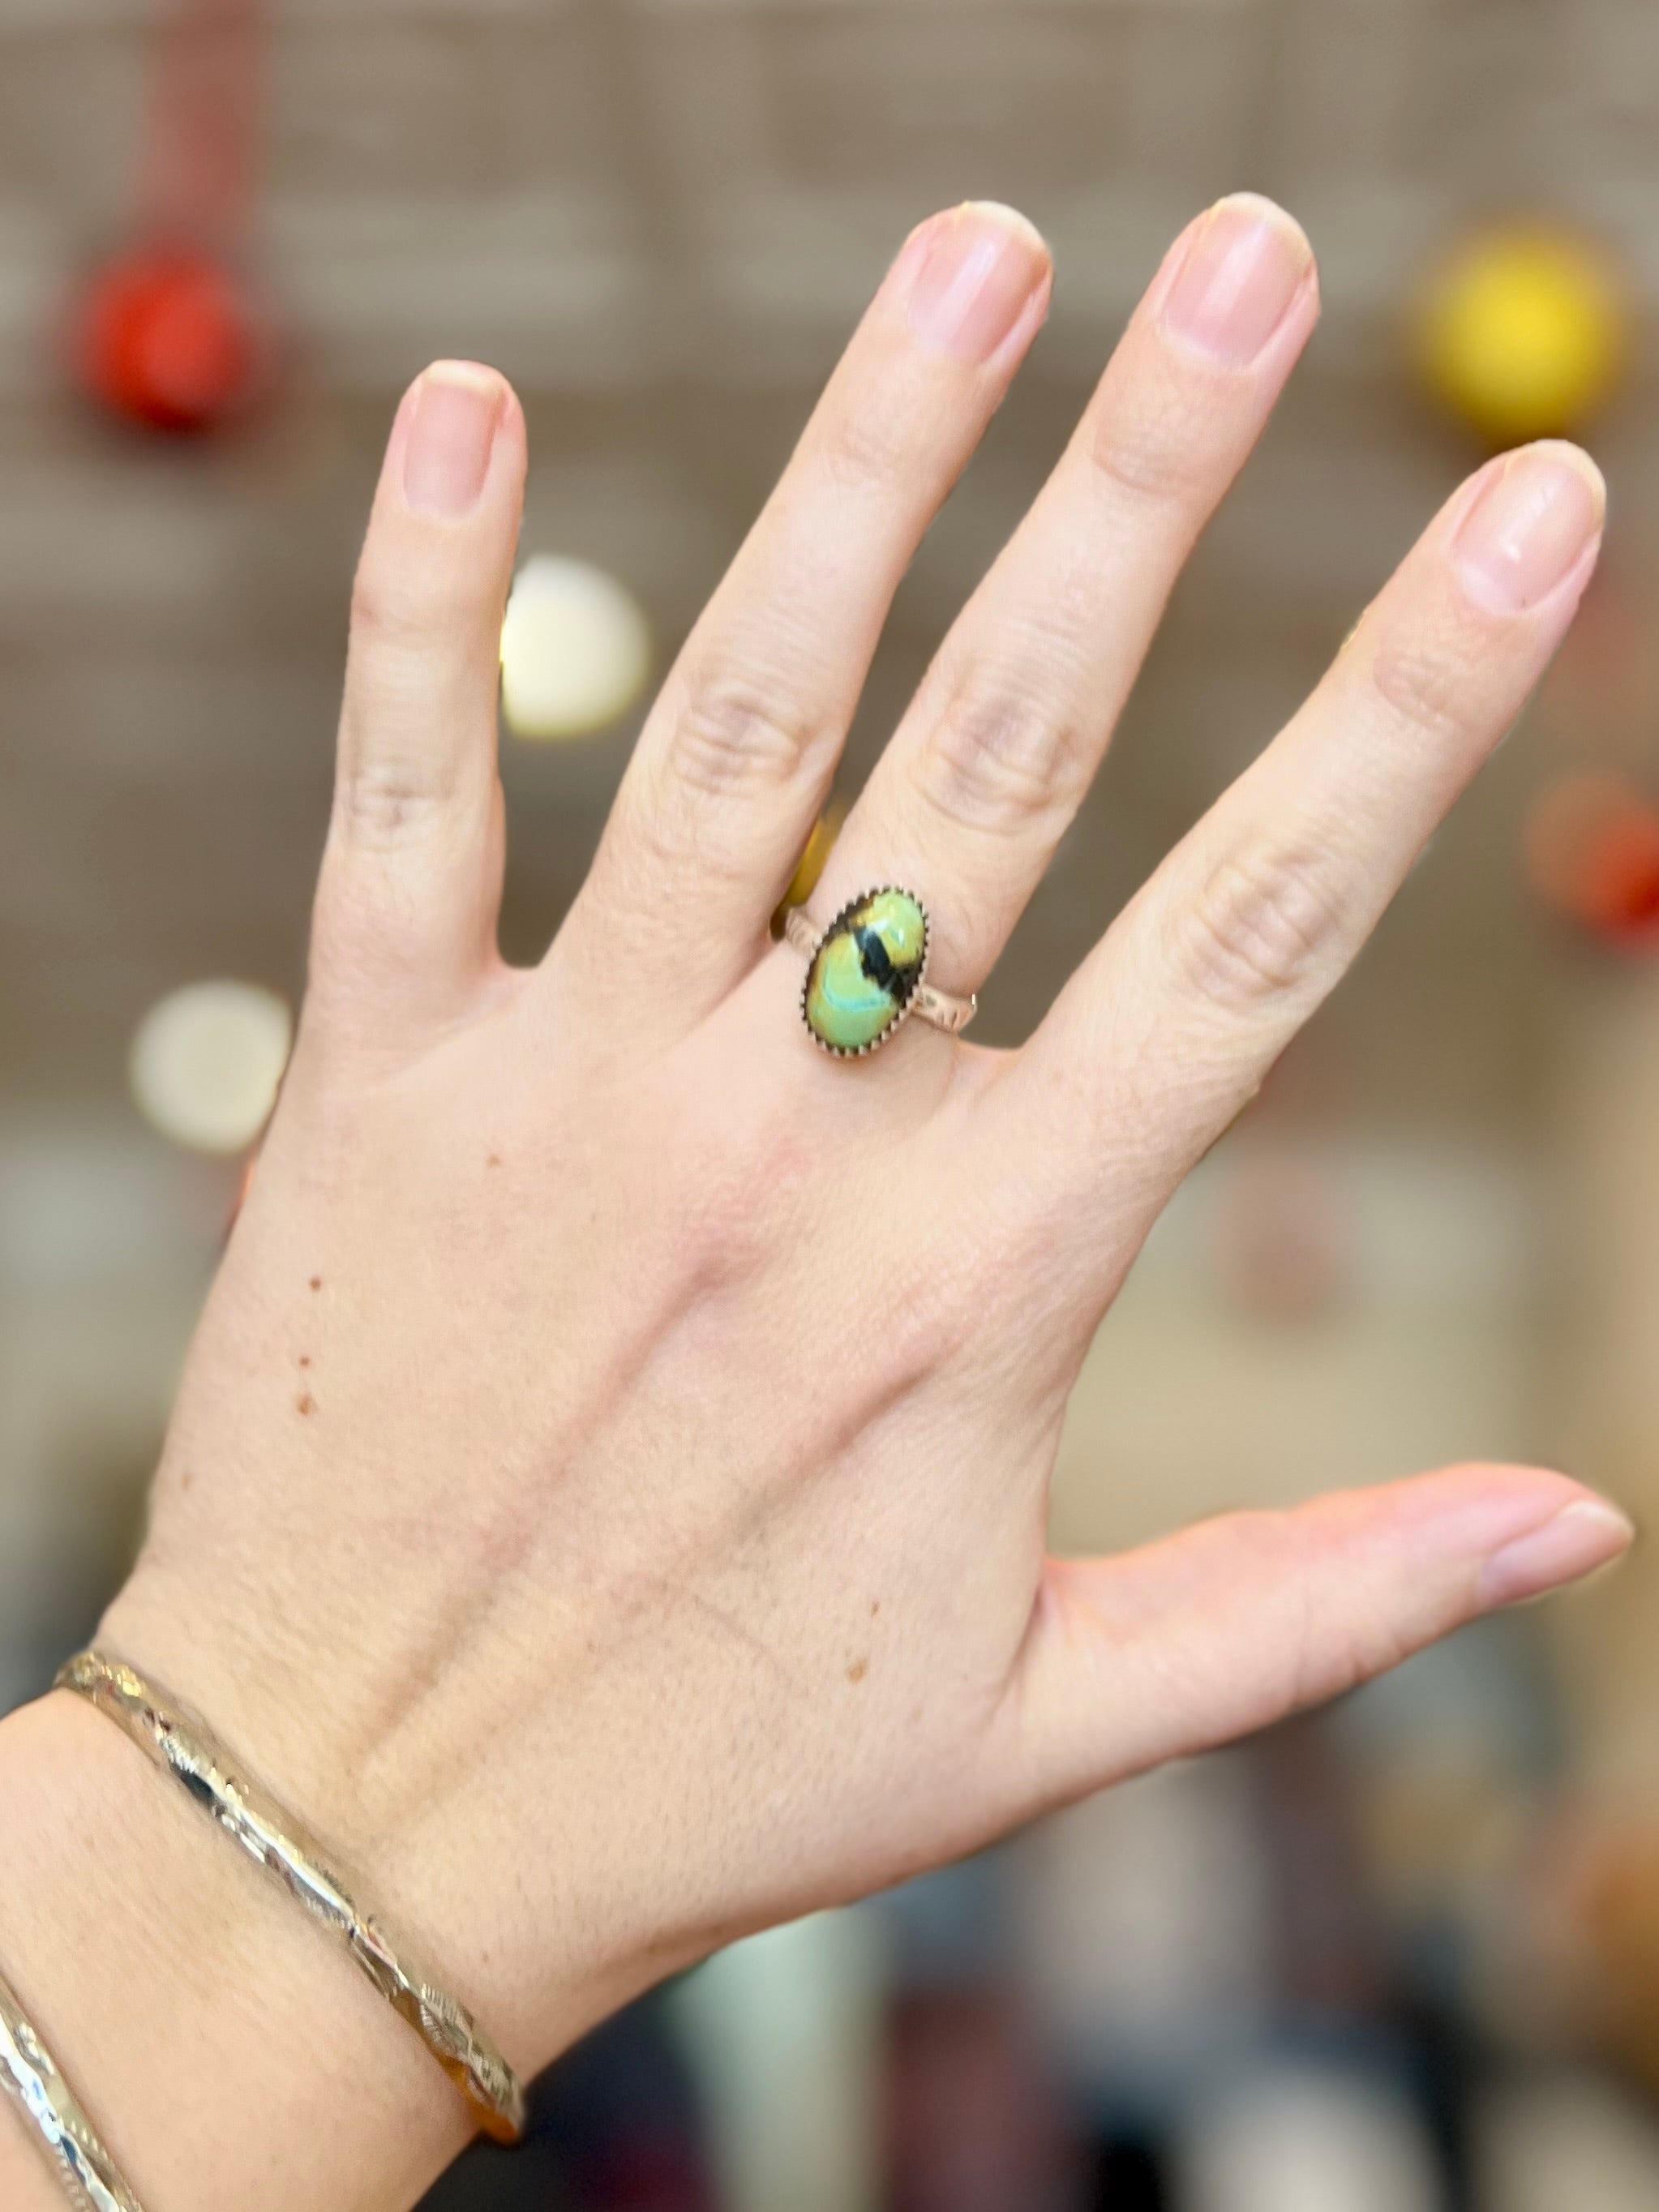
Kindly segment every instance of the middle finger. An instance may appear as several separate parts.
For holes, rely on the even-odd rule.
[[[909,883],[930,906],[929,975],[951,991],[975,990],[988,975],[1093,777],[1174,585],[1196,538],[1249,453],[1318,317],[1317,283],[1311,251],[1301,229],[1270,201],[1239,194],[1201,216],[1176,243],[1133,319],[1066,452],[1030,513],[955,624],[842,833],[818,897],[824,915],[871,883]]]

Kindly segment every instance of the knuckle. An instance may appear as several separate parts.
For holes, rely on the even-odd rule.
[[[1383,638],[1375,651],[1370,670],[1372,689],[1389,713],[1438,745],[1452,744],[1471,734],[1474,718],[1465,664],[1431,636],[1395,635]]]
[[[856,493],[872,488],[885,489],[915,459],[915,440],[892,408],[869,404],[841,408],[822,426],[817,443],[817,459],[831,487]]]
[[[1202,498],[1206,483],[1213,477],[1215,465],[1200,411],[1172,392],[1160,404],[1124,411],[1107,404],[1091,426],[1084,448],[1094,471],[1109,489],[1137,502],[1188,508]]]
[[[694,1275],[710,1289],[731,1290],[761,1279],[798,1231],[803,1211],[810,1208],[821,1158],[814,1133],[801,1121],[797,1092],[781,1066],[767,1070],[753,1083],[708,1095],[701,1107],[688,1109],[683,1080],[666,1075],[660,1101],[678,1120],[667,1149],[677,1187],[690,1194],[675,1237]],[[761,1157],[768,1160],[768,1175],[757,1184],[754,1164]]]
[[[1337,1598],[1318,1587],[1314,1561],[1299,1559],[1297,1579],[1287,1588],[1284,1601],[1293,1615],[1285,1638],[1285,1671],[1277,1703],[1284,1711],[1297,1711],[1347,1693],[1410,1656],[1411,1642],[1395,1619],[1346,1598]]]
[[[370,654],[378,660],[419,658],[452,662],[459,654],[470,661],[483,650],[494,658],[502,614],[500,580],[487,564],[470,562],[450,553],[416,548],[410,552],[371,546],[366,549],[354,577],[350,602],[351,650],[355,655]]]
[[[409,579],[391,577],[381,564],[367,559],[360,565],[354,580],[350,605],[350,623],[354,651],[386,647],[402,650],[423,642],[430,632],[436,611],[425,594],[412,587]]]
[[[763,684],[727,675],[692,685],[674,724],[670,751],[678,776],[693,789],[718,799],[745,782],[781,785],[790,781],[823,744],[825,733],[809,718],[793,713],[769,695]]]
[[[1224,1711],[1234,1699],[1243,1700],[1226,1717],[1245,1726],[1267,1725],[1359,1680],[1362,1670],[1349,1665],[1344,1648],[1350,1623],[1324,1611],[1304,1518],[1293,1510],[1254,1509],[1230,1514],[1212,1525],[1238,1564],[1241,1583],[1257,1594],[1245,1615],[1255,1650],[1253,1666],[1241,1677],[1226,1652],[1227,1674],[1213,1686]]]
[[[922,799],[931,809],[962,828],[1014,835],[1044,823],[1061,806],[1074,780],[1073,764],[1078,748],[1075,733],[1036,696],[1000,683],[971,687],[952,702],[914,757],[914,775]]]
[[[420,775],[413,763],[402,759],[375,755],[353,763],[338,781],[335,805],[336,820],[342,834],[352,848],[369,852],[387,850],[428,840],[447,815],[449,794]]]
[[[1188,983],[1206,1000],[1231,1011],[1247,1009],[1296,992],[1319,967],[1330,945],[1340,936],[1344,907],[1329,855],[1310,843],[1259,846],[1231,854],[1216,866],[1187,911],[1182,957]]]

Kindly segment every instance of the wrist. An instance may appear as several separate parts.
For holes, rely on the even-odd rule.
[[[428,2059],[414,2038],[297,1908],[274,1893],[104,1718],[61,1694],[0,1722],[0,1957],[36,2024],[142,2199],[185,2212],[256,2200],[270,2212],[347,2202],[364,2209],[406,2207],[461,2146],[469,2131],[465,2106],[453,2092],[434,2095]],[[375,2182],[367,2195],[351,2165],[374,2143]]]
[[[143,1564],[100,1626],[98,1642],[192,1707],[259,1782],[277,1796],[349,1881],[360,1903],[413,1948],[526,2081],[635,1993],[695,1956],[641,1927],[635,1885],[618,1878],[615,1776],[583,1725],[570,1726],[551,1761],[538,1724],[550,1711],[570,1721],[581,1711],[582,1654],[562,1685],[542,1678],[526,1686],[507,1664],[493,1669],[464,1650],[435,1665],[428,1649],[393,1650],[320,1628],[310,1636],[268,1626],[304,1619],[303,1592],[225,1607],[204,1602],[152,1564]]]

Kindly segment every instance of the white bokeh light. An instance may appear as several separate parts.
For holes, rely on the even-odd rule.
[[[502,708],[508,726],[521,738],[543,739],[576,737],[602,728],[625,713],[642,691],[650,669],[650,636],[644,613],[625,586],[602,569],[574,558],[539,554],[526,561],[515,579],[502,627]]]
[[[164,1135],[188,1149],[232,1154],[253,1143],[268,1119],[287,1060],[292,1039],[292,1018],[287,1003],[269,990],[235,981],[210,981],[183,987],[156,1003],[144,1017],[133,1037],[129,1064],[132,1092],[145,1117]]]

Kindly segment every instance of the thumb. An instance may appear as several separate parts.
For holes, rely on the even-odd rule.
[[[1024,1813],[1078,1796],[1164,1760],[1206,1749],[1355,1686],[1480,1614],[1545,1593],[1620,1556],[1636,1533],[1624,1513],[1562,1475],[1514,1467],[1463,1467],[1376,1488],[1328,1495],[1295,1510],[1231,1514],[1115,1559],[1049,1561],[1008,1707],[1016,1734],[1014,1785]]]

